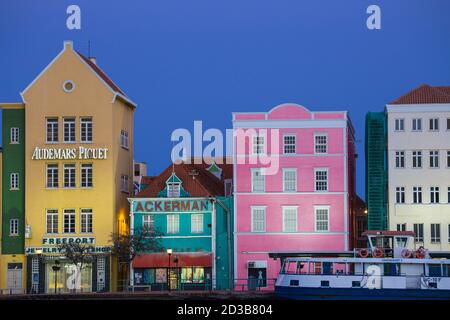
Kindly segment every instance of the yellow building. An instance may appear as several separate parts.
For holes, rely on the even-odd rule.
[[[66,41],[62,50],[53,60],[21,94],[23,102],[15,104],[0,104],[3,109],[3,162],[2,171],[4,178],[2,195],[10,197],[12,203],[2,202],[2,262],[0,266],[0,288],[24,289],[28,292],[53,292],[56,286],[59,291],[73,289],[87,291],[104,291],[115,290],[118,282],[117,266],[110,254],[112,233],[128,232],[128,215],[129,209],[127,198],[133,190],[133,117],[136,106],[97,65],[95,60],[86,57],[74,50],[72,42]],[[94,258],[82,268],[80,283],[74,288],[72,278],[75,272],[72,263],[61,254],[60,243],[79,243],[88,247]],[[59,262],[60,269],[56,274],[52,267]]]

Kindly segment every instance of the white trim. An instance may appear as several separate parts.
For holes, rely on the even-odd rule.
[[[233,224],[233,240],[234,248],[238,248],[237,235],[237,221],[239,216],[237,210],[237,197],[235,196],[237,193],[237,179],[236,148],[236,141],[237,137],[233,134],[232,156],[233,166],[233,193],[234,197],[233,202],[233,217],[234,215]],[[233,278],[237,280],[237,264],[238,266],[237,257],[237,250],[233,249],[233,255],[234,259],[233,264]],[[233,280],[233,286],[233,290],[235,284]],[[233,115],[233,121],[234,119],[234,113]],[[232,248],[229,248],[230,251]]]
[[[328,193],[329,187],[329,172],[328,168],[314,168],[314,191],[317,192],[324,192]],[[317,171],[326,171],[327,177],[326,181],[327,185],[327,186],[326,190],[317,190],[316,179],[316,175]],[[345,161],[345,158],[344,159]]]
[[[317,129],[330,128],[345,128],[347,120],[346,119],[330,120],[305,120],[251,120],[235,121],[233,124],[233,128],[256,129],[282,129],[287,128],[291,129],[302,128],[313,128]]]
[[[70,93],[74,91],[76,87],[75,83],[71,80],[67,80],[63,82],[63,91],[67,93]],[[73,84],[72,85],[72,89],[70,90],[66,89],[65,85],[69,83]]]
[[[261,192],[265,192],[266,188],[266,179],[265,172],[264,168],[251,168],[251,192],[254,193]],[[263,177],[263,191],[259,191],[253,192],[254,188],[253,173],[257,171],[259,171],[261,176]]]
[[[263,235],[288,235],[286,234],[293,235],[348,235],[348,232],[301,232],[297,231],[298,232],[249,232],[238,232],[239,235],[256,235],[254,236]]]
[[[330,215],[331,217],[330,210],[330,205],[314,205],[314,231],[321,234],[324,233],[329,233],[330,231]],[[317,227],[317,210],[327,210],[327,230],[318,230]],[[347,242],[345,250],[348,250],[347,246],[348,244]],[[347,230],[345,231],[346,235],[348,233]]]
[[[251,218],[250,225],[252,234],[253,233],[257,233],[257,234],[261,233],[266,232],[267,224],[267,219],[266,214],[267,216],[266,210],[267,206],[252,206],[250,207],[251,211]],[[263,231],[254,231],[253,225],[254,223],[254,210],[263,210],[264,212],[264,226]]]
[[[287,206],[282,206],[282,229],[283,233],[296,233],[298,230],[298,206],[294,206],[286,205]],[[284,210],[295,210],[295,231],[286,231],[285,219],[285,215],[286,211]]]
[[[397,104],[393,105],[387,104],[386,106],[386,110],[388,113],[393,112],[400,113],[423,112],[446,112],[450,111],[450,104],[446,103],[447,104]]]
[[[348,133],[348,127],[346,127],[343,132],[344,164],[343,170],[344,174],[344,195],[343,199],[344,205],[344,230],[346,235],[344,240],[345,250],[349,250],[349,204],[350,198],[349,200],[348,179],[348,175],[347,168],[349,159],[348,158],[348,140],[349,142]],[[356,158],[354,167],[356,176]],[[329,220],[331,220],[331,215],[329,209]],[[328,227],[328,232],[330,232],[330,224]],[[354,150],[356,154],[356,146],[354,146]],[[354,139],[354,134],[353,137]],[[356,194],[356,190],[355,191]]]
[[[236,195],[240,195],[244,196],[249,195],[259,195],[263,196],[278,195],[322,195],[344,195],[347,193],[345,192],[338,192],[320,191],[304,192],[298,191],[296,192],[238,192],[234,194]]]
[[[283,192],[289,193],[296,192],[297,192],[297,185],[298,181],[297,176],[297,168],[282,168],[282,186]],[[294,171],[295,175],[295,182],[294,191],[292,191],[286,190],[285,185],[286,180],[285,179],[285,172],[288,171]]]
[[[326,132],[315,132],[314,135],[314,155],[321,155],[328,154],[329,149],[329,145],[328,141],[329,141],[328,137],[328,133]],[[326,141],[325,145],[326,151],[324,152],[317,152],[316,149],[316,145],[317,145],[316,141],[316,137],[320,137],[318,136],[325,136]]]
[[[284,156],[289,156],[298,154],[297,153],[297,134],[293,133],[284,133],[282,137],[282,150],[281,154]],[[285,148],[286,145],[285,140],[286,137],[294,137],[294,152],[292,153],[286,153]],[[272,157],[274,155],[276,155],[272,153]]]

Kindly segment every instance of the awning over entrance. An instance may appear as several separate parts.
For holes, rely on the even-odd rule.
[[[201,266],[206,267],[212,267],[212,253],[206,252],[198,253],[200,252],[192,253],[178,253],[174,252],[170,257],[170,263],[171,267]],[[137,255],[133,261],[133,268],[138,268],[169,267],[169,255],[166,253],[155,253],[151,254],[147,254],[138,256]],[[175,261],[178,259],[178,262]]]

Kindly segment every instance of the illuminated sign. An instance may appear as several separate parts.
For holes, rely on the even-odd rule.
[[[77,148],[43,148],[35,147],[34,152],[33,150],[32,160],[77,160],[106,160],[107,158],[108,148],[88,148],[81,146]]]
[[[157,199],[148,200],[142,199],[144,200],[135,200],[133,206],[133,212],[146,212],[144,213],[152,212],[190,212],[211,211],[211,200],[205,199],[190,199],[183,200],[179,199],[175,200],[155,200]]]
[[[90,245],[95,244],[95,237],[67,237],[47,238],[47,237],[42,239],[42,244],[45,245],[58,245],[75,243],[85,245]]]

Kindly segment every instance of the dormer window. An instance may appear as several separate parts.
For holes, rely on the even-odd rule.
[[[180,197],[180,183],[167,183],[167,196],[170,198],[175,198]]]

